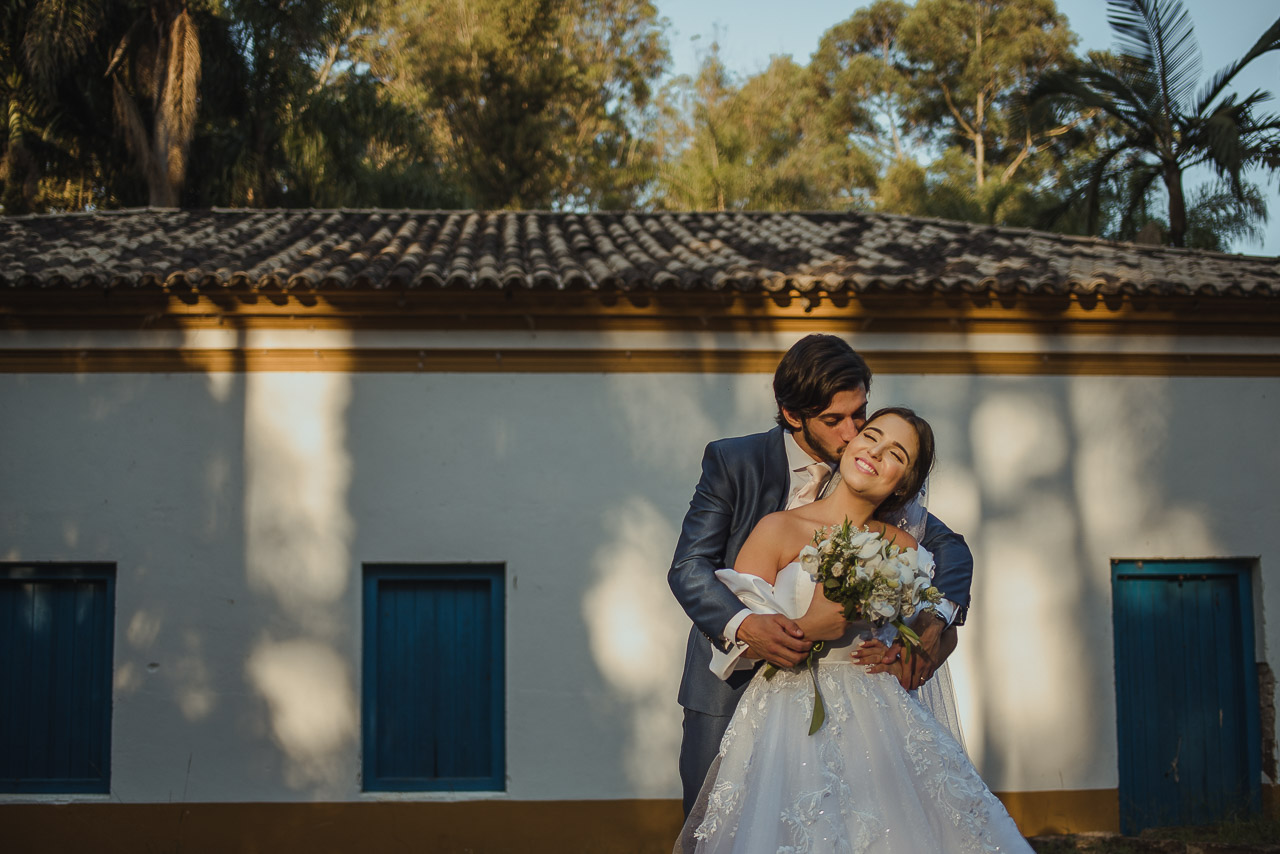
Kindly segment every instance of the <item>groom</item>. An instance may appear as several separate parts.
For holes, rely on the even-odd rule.
[[[733,566],[740,548],[759,520],[769,513],[802,505],[820,496],[845,447],[865,424],[871,373],[864,360],[838,336],[814,334],[801,339],[784,355],[774,375],[777,426],[768,432],[711,442],[703,453],[702,474],[685,517],[668,578],[672,591],[692,621],[678,702],[685,708],[680,763],[685,815],[689,813],[740,696],[755,670],[738,670],[725,682],[710,672],[711,644],[727,651],[735,644],[745,647],[747,656],[788,668],[802,663],[812,646],[794,621],[780,615],[752,615],[714,575],[716,569]],[[922,654],[914,655],[901,678],[907,688],[919,687],[955,647],[955,625],[961,624],[968,604],[972,557],[963,539],[931,515],[921,543],[936,557],[935,584],[947,599],[921,632]]]

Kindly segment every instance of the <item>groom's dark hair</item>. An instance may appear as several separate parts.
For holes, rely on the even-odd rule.
[[[783,357],[775,372],[773,385],[777,407],[776,422],[785,429],[792,429],[784,417],[784,409],[803,420],[819,415],[831,402],[837,393],[862,388],[869,393],[872,373],[866,363],[845,340],[835,335],[811,334],[794,344]]]

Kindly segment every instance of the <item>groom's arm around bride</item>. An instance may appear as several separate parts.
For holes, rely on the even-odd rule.
[[[871,374],[865,362],[842,338],[829,335],[810,335],[795,344],[783,357],[773,378],[778,426],[766,432],[711,442],[704,452],[700,479],[683,523],[668,579],[674,594],[692,621],[678,700],[685,710],[680,766],[686,813],[693,803],[738,700],[754,671],[742,669],[723,681],[710,672],[712,645],[725,650],[736,642],[746,643],[749,655],[784,667],[799,664],[812,646],[794,622],[778,615],[750,615],[715,575],[716,569],[732,567],[748,535],[763,516],[815,498],[806,481],[839,461],[841,451],[863,426]],[[968,605],[972,560],[964,540],[930,515],[922,544],[933,553],[939,569],[934,583],[958,609],[958,623]],[[954,646],[954,629],[944,636],[942,622],[933,619],[922,637],[931,655],[911,655],[911,673],[896,671],[909,688],[924,681]]]

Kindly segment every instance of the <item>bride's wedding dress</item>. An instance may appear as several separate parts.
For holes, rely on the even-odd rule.
[[[814,682],[806,667],[779,671],[767,680],[761,667],[742,696],[676,851],[769,854],[815,852],[915,854],[930,852],[1032,852],[1011,818],[980,777],[955,739],[889,673],[871,674],[849,658],[849,652],[871,629],[867,623],[855,623],[841,640],[827,643],[815,671],[825,704],[826,720],[812,737],[808,733],[814,702]],[[790,617],[807,608],[815,582],[794,563],[781,570],[772,589]]]

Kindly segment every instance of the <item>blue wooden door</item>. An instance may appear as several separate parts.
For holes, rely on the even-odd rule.
[[[108,564],[34,564],[0,563],[0,792],[49,793],[109,792],[110,782],[111,682],[115,568]]]
[[[465,790],[501,790],[505,788],[505,715],[503,567],[498,564],[429,565],[365,565],[363,732],[363,783],[366,791]]]
[[[1114,561],[1113,566],[1113,601],[1118,729],[1120,814],[1122,833],[1133,834],[1146,827],[1210,823],[1260,809],[1260,744],[1249,563],[1242,561]]]

